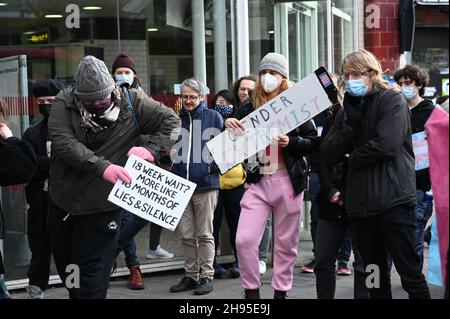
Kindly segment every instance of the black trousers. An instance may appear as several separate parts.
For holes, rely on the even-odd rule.
[[[379,215],[362,218],[355,218],[351,219],[353,233],[365,266],[378,266],[380,276],[379,281],[379,288],[369,288],[370,299],[392,299],[388,259],[388,255],[390,255],[400,276],[403,289],[408,293],[410,299],[430,299],[430,293],[424,276],[421,271],[420,259],[415,250],[415,215],[414,208],[406,205],[399,205]]]
[[[53,203],[50,203],[48,222],[55,263],[59,274],[69,293],[70,299],[105,299],[113,261],[115,257],[118,237],[121,219],[121,210],[107,212],[88,215],[75,216],[69,215],[67,211],[62,210]],[[73,284],[72,277],[68,278],[69,274],[71,277],[75,272],[66,272],[66,268],[69,264],[73,267],[79,266],[79,287],[68,287],[68,283]]]
[[[32,255],[31,258],[30,263],[27,274],[29,279],[29,285],[39,286],[43,291],[47,289],[50,273],[51,252],[50,235],[46,229],[41,236],[34,236],[28,233],[28,244]]]
[[[336,286],[336,262],[340,248],[344,240],[349,225],[346,221],[326,219],[319,219],[316,232],[315,251],[315,255],[317,259],[317,263],[314,268],[314,272],[316,276],[316,290],[318,299],[334,299]],[[362,259],[355,244],[353,244],[354,260],[353,266],[354,270],[354,299],[368,299],[369,295],[365,282],[366,275]]]
[[[229,240],[234,254],[237,262],[236,235],[239,218],[241,209],[240,202],[244,194],[245,190],[243,185],[236,188],[227,190],[220,190],[219,193],[217,205],[214,213],[213,226],[213,235],[215,243],[215,249],[216,255],[219,244],[220,230],[224,211],[226,220],[229,230]]]

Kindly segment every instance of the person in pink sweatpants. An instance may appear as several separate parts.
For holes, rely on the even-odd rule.
[[[256,160],[245,165],[247,173],[246,185],[247,189],[241,201],[241,211],[236,238],[236,245],[240,269],[241,279],[246,299],[259,299],[260,278],[258,256],[258,247],[263,235],[266,222],[271,212],[273,212],[274,243],[273,274],[272,286],[275,290],[274,299],[285,299],[287,291],[291,289],[293,280],[293,270],[297,256],[297,247],[299,236],[301,209],[303,194],[306,184],[307,166],[302,156],[314,151],[317,147],[317,131],[313,121],[309,120],[286,135],[279,135],[273,138],[273,142],[263,155],[256,156]],[[276,53],[269,53],[261,61],[259,74],[260,78],[256,83],[252,98],[238,108],[231,117],[226,120],[225,126],[240,134],[245,131],[245,127],[240,120],[253,111],[289,88],[287,61],[285,57]]]

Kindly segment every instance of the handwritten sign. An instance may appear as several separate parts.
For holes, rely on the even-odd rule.
[[[413,134],[412,137],[413,146],[415,157],[415,171],[425,169],[429,167],[428,144],[426,138],[426,133],[423,131]]]
[[[327,108],[331,105],[330,100],[324,89],[334,86],[324,68],[321,74],[312,73],[300,81],[241,120],[244,124],[246,128],[246,132],[239,136],[235,135],[228,129],[214,138],[206,144],[221,172],[223,174],[231,168],[257,153],[272,143],[272,137],[286,134],[293,130]]]
[[[144,219],[168,229],[172,231],[175,230],[188,203],[197,185],[171,173],[138,157],[131,155],[126,163],[125,168],[133,178],[131,184],[125,184],[122,180],[117,181],[108,197],[109,201]]]

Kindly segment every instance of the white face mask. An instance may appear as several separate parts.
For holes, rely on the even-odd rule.
[[[261,76],[261,83],[265,92],[268,93],[270,93],[277,89],[279,85],[278,83],[278,79],[274,76],[268,73],[265,74]]]

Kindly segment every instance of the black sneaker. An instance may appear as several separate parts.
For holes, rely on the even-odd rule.
[[[170,292],[181,292],[189,290],[196,289],[198,286],[198,282],[193,279],[194,278],[188,277],[183,277],[183,278],[180,283],[171,287],[170,288]]]
[[[200,283],[194,292],[194,295],[204,295],[210,293],[213,289],[213,282],[211,279],[205,278],[201,278]]]

